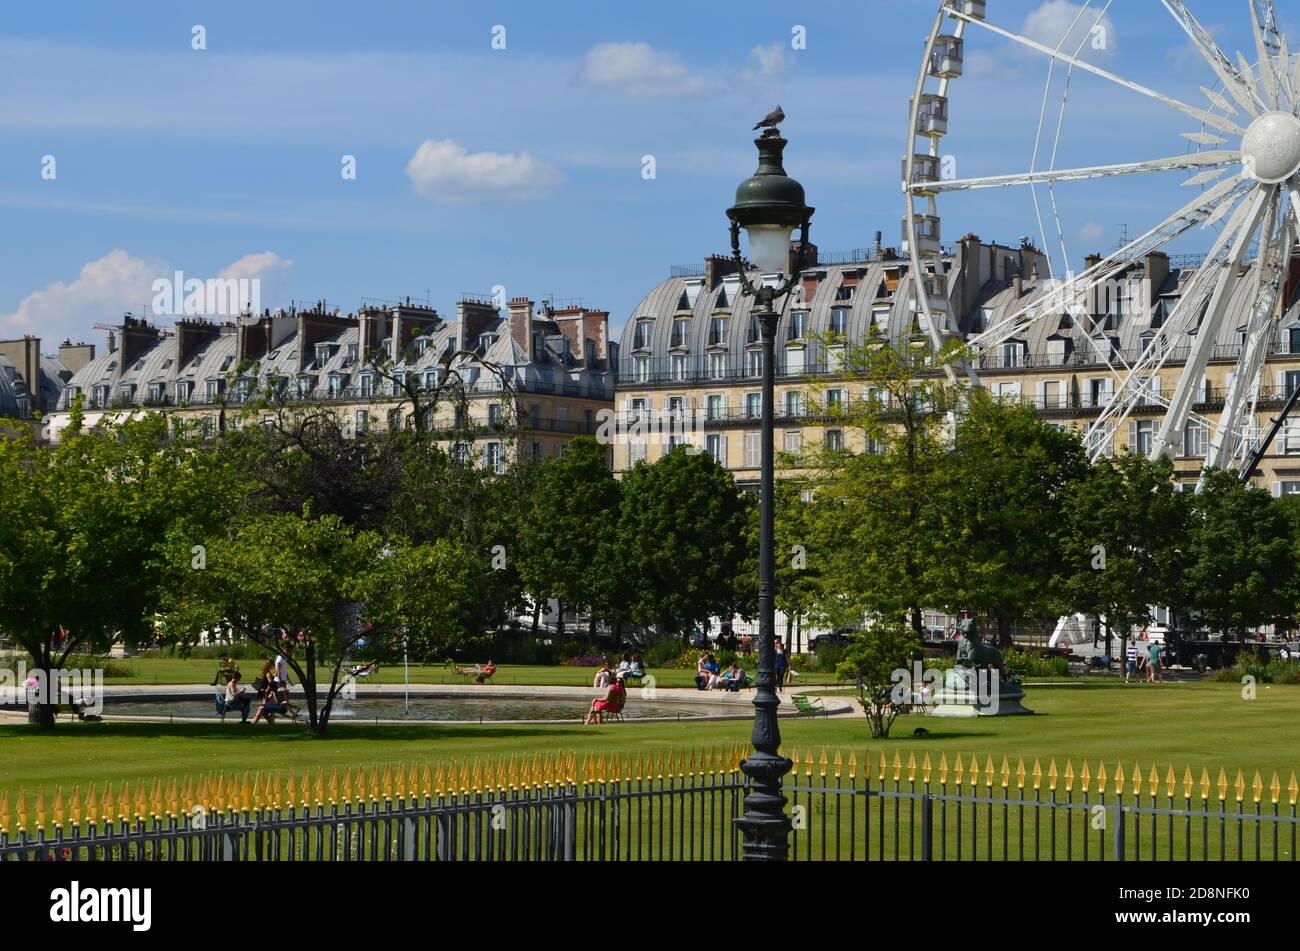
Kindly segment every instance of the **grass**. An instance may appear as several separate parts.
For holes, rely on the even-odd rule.
[[[1300,721],[1300,687],[1259,685],[1255,701],[1242,700],[1238,685],[1200,682],[1174,685],[1097,684],[1029,690],[1026,703],[1038,716],[969,720],[900,717],[889,741],[872,741],[861,717],[782,719],[785,750],[853,749],[860,759],[869,749],[874,762],[883,749],[891,762],[895,753],[949,757],[1009,759],[1013,767],[1022,755],[1028,766],[1055,758],[1061,771],[1070,759],[1078,773],[1085,758],[1094,772],[1103,760],[1109,774],[1120,761],[1129,775],[1137,762],[1145,775],[1154,763],[1162,775],[1170,764],[1179,778],[1187,766],[1198,779],[1203,766],[1215,777],[1222,766],[1232,781],[1240,768],[1249,783],[1258,768],[1266,784],[1276,768],[1285,787],[1293,769],[1300,771],[1296,726]],[[300,726],[250,727],[212,722],[190,725],[127,723],[71,724],[62,720],[54,732],[43,734],[23,724],[0,725],[0,792],[80,784],[182,778],[217,771],[353,767],[572,750],[582,755],[654,753],[730,745],[748,740],[749,725],[741,722],[625,723],[593,727],[558,725],[332,725],[326,738],[312,738]],[[568,682],[569,670],[552,667],[557,683]],[[930,731],[925,737],[912,735],[918,725]]]

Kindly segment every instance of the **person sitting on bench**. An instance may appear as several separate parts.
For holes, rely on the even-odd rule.
[[[247,723],[252,697],[248,694],[240,683],[241,676],[238,671],[233,671],[224,689],[224,694],[220,697],[218,705],[218,713],[224,718],[225,714],[233,710],[239,710],[241,714],[241,723]]]
[[[476,683],[483,684],[495,673],[496,667],[493,660],[489,659],[486,665],[476,665],[472,667],[456,668],[456,672],[461,675],[473,677]]]
[[[368,663],[351,667],[348,674],[354,679],[358,679],[370,676],[378,670],[380,663],[377,659]]]
[[[274,724],[276,715],[285,713],[285,707],[279,700],[274,685],[269,685],[264,692],[261,703],[252,721],[254,725],[265,718],[269,724]]]
[[[738,661],[733,660],[731,665],[723,673],[719,680],[719,684],[726,690],[737,693],[747,682],[747,674],[739,665]]]

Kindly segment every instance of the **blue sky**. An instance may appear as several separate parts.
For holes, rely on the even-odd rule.
[[[372,2],[52,3],[5,5],[0,36],[0,336],[37,333],[51,350],[63,336],[99,341],[90,325],[148,305],[152,281],[181,268],[187,277],[259,276],[264,306],[324,298],[350,312],[364,298],[429,297],[445,313],[463,292],[572,298],[610,311],[616,330],[669,267],[723,249],[732,190],[755,166],[750,126],[778,102],[786,111],[787,164],[817,208],[812,237],[826,251],[868,246],[876,229],[896,244],[902,207],[897,171],[906,140],[906,107],[937,0],[856,0],[852,2],[451,4]],[[963,178],[1029,169],[1048,60],[981,30],[968,40],[969,74],[954,84],[952,133],[944,143]],[[1058,165],[1108,164],[1182,154],[1196,123],[1154,101],[1090,75],[1072,79]],[[1212,75],[1157,0],[1118,0],[1107,13],[1107,49],[1088,54],[1107,68],[1202,108]],[[1179,172],[1122,181],[1074,183],[1057,191],[1071,263],[1153,225],[1191,197]],[[1006,243],[1039,232],[1028,190],[945,197],[942,207],[947,240],[971,231]],[[989,0],[990,20],[1055,45],[1079,8],[1065,0]],[[1246,0],[1188,3],[1226,49],[1251,49]],[[344,155],[356,156],[356,180],[340,176]],[[193,26],[204,27],[206,49],[192,49]],[[41,178],[46,155],[55,156],[55,179]],[[641,176],[646,155],[655,156],[655,178]],[[803,27],[807,48],[792,48],[795,27]],[[504,27],[505,49],[492,48],[496,26]],[[1209,242],[1197,235],[1180,246],[1189,251]]]

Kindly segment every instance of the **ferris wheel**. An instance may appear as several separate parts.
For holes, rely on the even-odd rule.
[[[977,362],[1040,321],[1059,321],[1064,312],[1080,315],[1091,338],[1088,294],[1120,277],[1151,253],[1198,229],[1218,229],[1208,251],[1188,277],[1171,312],[1128,354],[1101,345],[1095,349],[1115,385],[1087,439],[1093,459],[1107,450],[1108,437],[1140,404],[1162,403],[1166,412],[1149,450],[1152,458],[1172,454],[1188,423],[1195,420],[1209,432],[1205,468],[1226,468],[1235,459],[1248,457],[1258,439],[1254,424],[1259,385],[1300,221],[1300,60],[1289,51],[1271,0],[1244,0],[1256,49],[1229,57],[1181,0],[1141,0],[1153,16],[1172,19],[1204,60],[1209,84],[1180,100],[1091,63],[1084,48],[1103,26],[1115,0],[1083,0],[1073,25],[1054,47],[989,21],[984,0],[943,0],[929,34],[909,110],[908,151],[903,161],[904,237],[917,303],[935,350],[958,335],[942,270],[940,199],[950,193],[986,189],[1028,189],[1053,280],[1052,293],[1036,295],[1022,308],[965,339],[965,372],[978,385]],[[944,173],[942,143],[949,130],[949,86],[963,74],[967,41],[979,35],[1020,46],[1044,57],[1047,73],[1028,170],[989,177],[960,179]],[[1099,77],[1184,115],[1190,126],[1162,157],[1123,164],[1073,167],[1063,154],[1062,133],[1072,79],[1082,72]],[[1090,259],[1081,274],[1070,271],[1056,184],[1182,171],[1195,196],[1100,260]],[[1203,377],[1232,304],[1245,294],[1247,315],[1235,370],[1229,378],[1218,420],[1197,415]],[[1182,364],[1172,396],[1154,395],[1146,384],[1174,355],[1176,341]]]

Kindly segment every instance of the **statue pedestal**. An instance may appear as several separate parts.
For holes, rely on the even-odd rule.
[[[974,717],[1030,715],[1034,712],[1023,706],[1024,691],[1015,680],[1001,680],[996,671],[974,671],[959,669],[949,670],[944,685],[935,695],[928,715],[938,717]]]

